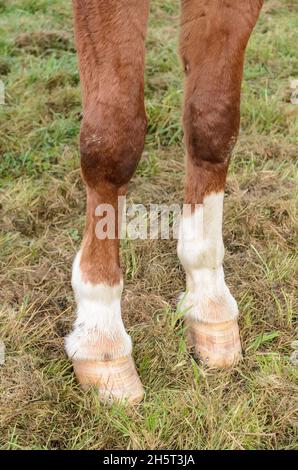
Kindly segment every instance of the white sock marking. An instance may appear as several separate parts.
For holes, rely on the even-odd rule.
[[[121,296],[123,288],[122,282],[115,286],[111,286],[103,284],[94,285],[83,280],[80,264],[81,253],[79,252],[75,258],[73,265],[72,276],[72,286],[74,291],[77,304],[77,317],[74,324],[74,330],[65,339],[65,346],[68,357],[76,359],[93,359],[102,360],[108,357],[112,359],[130,355],[132,350],[131,340],[124,327],[121,315]]]
[[[197,206],[194,213],[183,216],[180,227],[178,246],[178,255],[186,273],[187,292],[181,308],[186,309],[186,316],[197,320],[211,322],[218,322],[232,319],[238,317],[238,306],[225,283],[222,263],[224,255],[224,247],[222,237],[223,199],[225,195],[221,192],[211,194],[205,197],[203,203]]]

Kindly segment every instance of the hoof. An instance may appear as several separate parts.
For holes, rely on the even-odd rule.
[[[186,329],[190,348],[191,348],[197,358],[210,368],[226,368],[234,366],[242,358],[241,349],[241,345],[237,320],[232,320],[220,323],[209,323],[196,321],[187,319],[186,324]]]
[[[142,401],[144,394],[144,390],[136,370],[132,357],[127,357],[109,361],[85,360],[74,360],[73,365],[74,371],[77,378],[83,389],[87,391],[90,387],[94,387],[98,390],[99,400],[104,403],[125,402],[131,404],[136,404]]]

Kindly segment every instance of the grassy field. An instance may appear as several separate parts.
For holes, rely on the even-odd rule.
[[[71,261],[80,244],[85,218],[85,195],[79,172],[78,135],[81,114],[79,80],[72,34],[71,3],[58,0],[0,0],[0,74],[6,90],[5,105],[0,106],[1,233],[0,238],[0,337],[6,344],[6,361],[0,368],[0,449],[298,449],[297,427],[298,423],[297,367],[291,359],[293,341],[298,339],[295,324],[297,309],[297,234],[296,215],[298,106],[291,104],[290,80],[298,77],[298,6],[296,0],[268,0],[248,47],[243,88],[241,132],[229,175],[226,192],[224,237],[226,248],[225,268],[227,281],[240,306],[240,321],[245,358],[240,365],[229,371],[208,371],[196,365],[186,351],[180,314],[176,309],[176,300],[184,285],[184,275],[177,258],[175,241],[124,241],[122,249],[126,286],[123,301],[123,317],[134,342],[134,354],[146,392],[146,399],[138,408],[128,410],[116,405],[110,408],[99,405],[93,393],[84,394],[77,385],[63,349],[63,337],[69,332],[74,316],[74,305],[70,283]],[[179,0],[152,0],[151,14],[147,45],[146,98],[149,127],[145,153],[130,188],[129,199],[136,203],[181,203],[184,171],[181,122],[182,72],[176,53],[179,21]]]

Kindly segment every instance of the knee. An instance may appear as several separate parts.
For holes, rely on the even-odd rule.
[[[107,182],[119,187],[127,184],[133,175],[143,151],[147,123],[144,106],[137,110],[131,109],[129,110],[118,107],[105,107],[101,105],[85,112],[81,128],[80,139],[81,167],[83,178],[90,187],[95,187],[102,182]]]
[[[239,99],[231,97],[222,97],[197,94],[190,97],[186,103],[184,113],[184,121],[185,137],[189,156],[193,162],[199,166],[211,164],[228,164],[232,150],[236,142],[238,136],[240,116],[239,105]]]

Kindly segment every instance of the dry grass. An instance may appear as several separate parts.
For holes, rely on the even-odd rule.
[[[0,165],[1,174],[0,297],[0,338],[6,343],[6,362],[0,368],[0,448],[5,449],[281,449],[297,449],[297,368],[290,362],[291,342],[297,338],[297,258],[296,254],[297,238],[296,212],[298,107],[289,103],[289,80],[298,77],[298,9],[295,1],[268,1],[248,49],[242,105],[242,130],[231,168],[227,188],[224,235],[226,247],[225,271],[228,283],[240,306],[240,319],[245,360],[233,370],[220,372],[208,371],[196,366],[186,351],[180,315],[176,310],[176,300],[184,285],[184,274],[177,260],[175,241],[124,241],[122,253],[127,278],[122,308],[125,322],[133,338],[136,362],[147,393],[143,404],[129,412],[119,406],[108,408],[99,405],[93,395],[81,393],[63,350],[63,337],[70,329],[74,316],[74,306],[70,283],[70,265],[79,244],[84,224],[85,197],[78,168],[77,137],[80,118],[80,98],[76,60],[71,39],[71,17],[68,2],[41,0],[0,0],[0,46],[4,59],[0,59],[0,72],[6,85],[6,106],[1,106]],[[148,46],[147,73],[147,111],[150,119],[146,151],[130,190],[130,200],[143,203],[181,201],[184,169],[180,112],[182,92],[181,70],[176,55],[178,1],[153,0]]]

